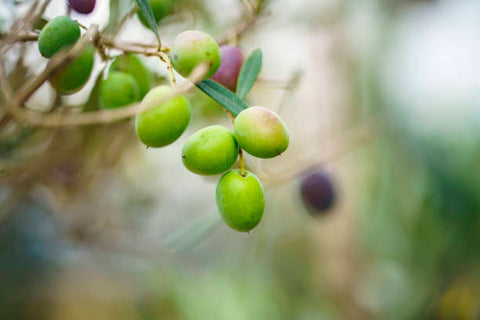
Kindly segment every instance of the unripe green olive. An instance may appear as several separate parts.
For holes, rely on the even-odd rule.
[[[156,23],[158,23],[165,17],[172,13],[174,9],[174,5],[173,0],[149,0],[149,3],[151,7]],[[138,8],[137,15],[140,21],[145,27],[149,28],[148,24],[143,16],[143,15],[140,10]]]
[[[182,151],[182,159],[185,167],[196,174],[205,175],[215,175],[226,171],[234,164],[238,156],[238,145],[232,133],[225,127],[218,125],[214,125],[202,129],[198,131],[187,140]]]
[[[289,144],[289,134],[286,126],[279,116],[269,109],[262,107],[251,107],[240,112],[234,121],[234,135],[239,145],[248,153],[259,158],[271,158],[280,154],[286,150]]]
[[[58,16],[45,25],[39,35],[38,40],[38,47],[42,56],[49,58],[62,49],[73,45],[80,37],[80,29],[77,23],[72,20],[67,16]]]
[[[83,53],[79,56],[71,63],[63,69],[56,73],[49,79],[50,83],[55,90],[61,94],[66,95],[72,94],[80,90],[87,82],[91,74],[94,65],[95,49],[93,45],[90,44],[84,49]]]
[[[131,74],[137,82],[139,89],[140,99],[142,99],[148,92],[151,88],[152,80],[152,76],[149,70],[145,66],[141,60],[135,55],[131,54],[126,54],[116,58],[112,63],[110,67],[109,72],[113,72],[117,71]]]
[[[128,73],[118,72],[111,72],[106,79],[104,79],[100,85],[99,94],[99,102],[101,109],[113,109],[131,104],[139,100],[139,92],[138,85],[134,77]]]
[[[263,215],[265,204],[263,186],[257,177],[252,173],[248,171],[244,171],[244,176],[240,175],[240,170],[234,169],[224,174],[220,179],[217,185],[216,192],[217,207],[225,223],[233,229],[242,232],[248,232],[258,225]]]
[[[219,47],[215,40],[209,35],[203,32],[194,30],[190,30],[179,34],[173,44],[170,51],[170,57],[173,66],[178,73],[185,77],[189,76],[193,69],[202,63],[206,63],[208,67],[208,71],[204,79],[208,78],[215,74],[221,63],[221,55]]]
[[[150,147],[162,147],[170,144],[177,140],[183,133],[189,124],[191,116],[191,109],[189,100],[185,96],[181,95],[175,97],[165,102],[160,102],[166,95],[170,93],[172,89],[166,86],[160,86],[152,89],[142,100],[142,107],[154,108],[136,116],[136,132],[138,137],[141,142]]]

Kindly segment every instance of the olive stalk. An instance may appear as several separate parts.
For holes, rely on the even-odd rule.
[[[245,177],[245,163],[244,159],[243,152],[242,148],[239,148],[239,161],[240,175],[243,177]]]
[[[167,67],[167,70],[169,74],[170,83],[172,88],[176,88],[176,81],[172,66],[171,61],[168,55],[161,51],[160,52],[159,50],[158,55],[163,62],[166,63]]]

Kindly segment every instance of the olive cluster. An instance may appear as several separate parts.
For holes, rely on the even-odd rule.
[[[252,155],[261,158],[272,158],[285,151],[289,143],[289,136],[287,128],[281,119],[271,111],[262,107],[250,107],[239,114],[235,119],[233,133],[223,126],[215,125],[201,129],[187,139],[182,151],[182,159],[186,168],[199,175],[213,175],[220,174],[230,169],[237,160],[240,148]],[[264,209],[264,193],[260,180],[251,172],[241,168],[228,171],[219,180],[216,191],[217,206],[226,224],[238,231],[247,232],[254,228],[261,220]]]
[[[233,132],[221,125],[214,125],[201,129],[188,138],[182,149],[182,161],[186,168],[192,172],[201,175],[215,175],[224,173],[217,184],[216,195],[218,209],[225,223],[237,231],[248,232],[259,223],[263,215],[265,204],[263,187],[259,179],[252,173],[242,168],[230,170],[239,157],[240,148],[251,155],[261,158],[272,158],[285,151],[289,143],[289,133],[284,123],[274,112],[262,107],[251,107],[240,112],[233,122]],[[240,48],[227,46],[220,48],[212,37],[202,32],[193,30],[181,33],[175,40],[170,51],[170,58],[176,71],[183,76],[188,76],[196,66],[207,63],[208,68],[205,77],[214,79],[230,89],[234,90],[243,60]],[[148,146],[153,147],[164,146],[178,139],[188,125],[190,117],[190,105],[186,97],[180,96],[136,117],[136,129],[139,139]],[[148,94],[141,103],[149,107],[170,91],[167,87],[157,87]]]
[[[232,131],[220,125],[209,126],[200,130],[187,139],[182,151],[182,161],[187,169],[199,175],[212,175],[223,174],[218,183],[216,191],[217,206],[225,223],[237,231],[248,232],[259,223],[263,215],[265,204],[263,187],[260,181],[252,172],[245,170],[241,159],[239,169],[231,169],[243,150],[253,156],[264,159],[276,157],[286,150],[289,144],[289,133],[284,123],[279,116],[267,108],[256,106],[242,110],[234,119]],[[101,79],[98,91],[99,106],[104,109],[119,108],[141,100],[142,109],[147,110],[135,117],[135,127],[138,138],[146,146],[156,148],[167,146],[177,140],[185,131],[191,120],[191,105],[189,100],[183,95],[172,95],[172,87],[159,86],[152,89],[152,80],[151,73],[137,56],[130,54],[124,54],[112,60],[105,79]],[[243,55],[240,48],[232,46],[219,47],[215,40],[209,35],[201,31],[191,30],[179,34],[170,48],[169,58],[174,69],[182,76],[188,77],[197,66],[206,64],[207,70],[203,79],[211,78],[232,91],[236,88],[239,75],[243,62]],[[79,25],[67,16],[59,16],[47,23],[40,32],[38,46],[40,52],[45,58],[50,58],[58,52],[75,44],[80,37]],[[77,58],[49,79],[52,86],[61,94],[71,94],[81,89],[89,79],[94,64],[95,48],[91,43]],[[169,1],[152,0],[150,3],[157,21],[172,12],[173,6],[168,5]],[[91,12],[95,4],[93,0],[69,0],[69,5],[78,12],[85,13]],[[169,99],[165,100],[168,95],[173,96]]]

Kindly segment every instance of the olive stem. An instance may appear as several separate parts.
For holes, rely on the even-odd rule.
[[[240,175],[243,177],[245,177],[245,165],[244,161],[243,152],[242,148],[239,148],[239,161],[240,171]]]
[[[169,74],[170,83],[172,88],[176,88],[176,81],[172,66],[171,61],[168,55],[165,53],[159,50],[158,55],[163,62],[167,65],[167,69]]]
[[[88,29],[85,25],[81,24],[78,20],[74,20],[75,23],[77,23],[77,25],[81,28],[85,30],[89,30]]]

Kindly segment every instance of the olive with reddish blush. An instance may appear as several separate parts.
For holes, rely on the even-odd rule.
[[[220,46],[221,58],[221,64],[219,68],[215,74],[211,78],[230,90],[235,92],[238,78],[244,59],[243,53],[239,47],[229,45]]]

